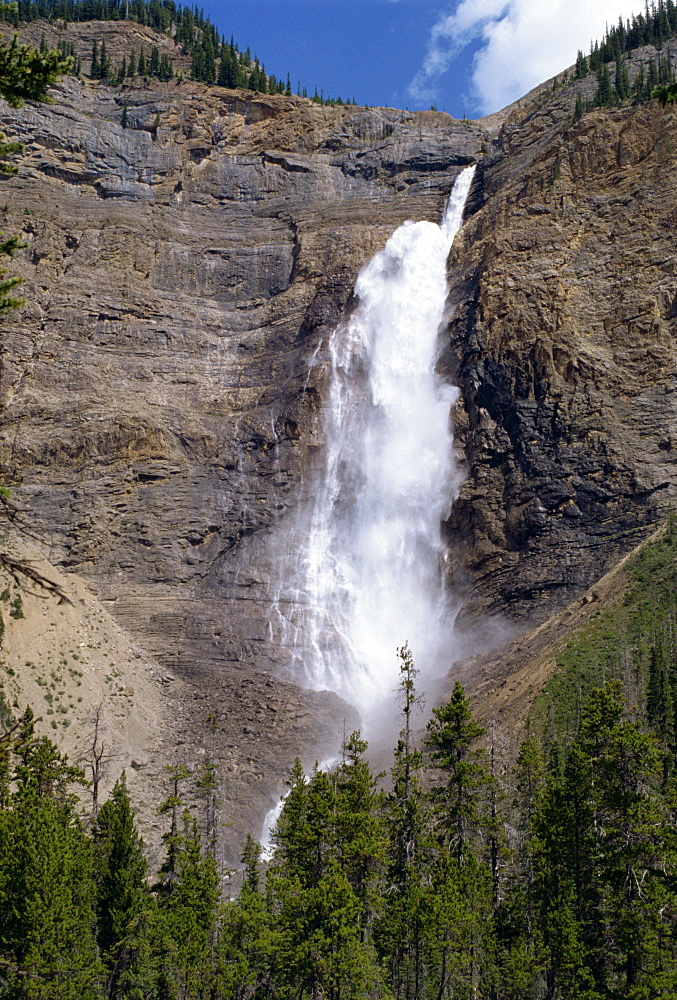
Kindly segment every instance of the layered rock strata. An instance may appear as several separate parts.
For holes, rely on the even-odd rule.
[[[294,755],[326,757],[356,715],[332,695],[304,693],[277,678],[286,658],[271,631],[271,604],[277,583],[268,542],[277,524],[302,496],[319,449],[323,367],[311,363],[348,304],[357,272],[406,218],[438,220],[459,169],[491,148],[485,129],[438,113],[320,107],[306,100],[213,89],[189,82],[138,81],[120,88],[66,77],[53,90],[55,104],[0,109],[0,127],[25,144],[18,176],[4,180],[3,230],[20,233],[25,244],[12,267],[25,278],[26,308],[7,319],[2,336],[0,455],[3,471],[52,564],[86,579],[102,604],[171,683],[156,688],[179,757],[204,749],[217,739],[225,800],[240,810],[228,850],[234,858],[243,829],[254,829],[275,798]],[[67,35],[85,59],[93,38],[111,26],[70,25]],[[148,28],[116,24],[119,54],[143,37],[148,48],[154,37]],[[33,42],[43,30],[49,44],[63,31],[32,24]],[[206,719],[220,718],[215,737]],[[239,777],[255,770],[257,784]],[[123,46],[119,33],[134,32]]]
[[[318,394],[308,375],[310,357],[345,309],[358,269],[408,217],[438,219],[458,169],[488,148],[483,130],[439,114],[323,108],[298,99],[263,97],[185,83],[113,89],[68,78],[55,89],[56,103],[3,112],[0,124],[26,145],[18,177],[6,182],[5,228],[20,231],[27,246],[15,268],[26,277],[27,308],[11,322],[3,343],[2,463],[49,540],[52,560],[89,578],[125,624],[165,663],[189,673],[230,664],[261,667],[276,656],[265,647],[270,599],[268,566],[262,565],[259,540],[297,499],[297,486],[311,450]],[[129,127],[120,125],[124,107]]]
[[[451,297],[458,305],[450,329],[448,371],[463,391],[456,419],[469,474],[448,523],[456,585],[468,587],[465,619],[485,613],[540,620],[581,592],[647,535],[677,499],[677,267],[674,249],[677,220],[677,114],[658,105],[594,110],[573,120],[574,85],[534,107],[521,121],[503,126],[495,153],[480,163],[472,213],[450,260]]]

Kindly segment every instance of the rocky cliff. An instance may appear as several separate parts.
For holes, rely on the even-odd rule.
[[[452,586],[465,595],[464,620],[486,615],[540,620],[581,592],[649,531],[674,498],[676,277],[673,250],[677,210],[674,164],[677,117],[657,107],[594,111],[573,122],[574,93],[594,90],[593,78],[531,95],[524,105],[485,123],[460,122],[434,112],[319,107],[308,101],[209,88],[186,81],[114,87],[68,77],[54,89],[55,104],[0,110],[0,126],[26,144],[18,176],[4,181],[2,228],[22,235],[26,246],[16,260],[29,304],[2,328],[0,454],[4,475],[54,566],[85,579],[107,613],[132,637],[160,707],[164,753],[193,756],[215,740],[225,794],[237,818],[230,845],[262,819],[295,752],[311,760],[331,747],[348,708],[329,695],[304,693],[279,678],[285,661],[269,630],[277,574],[268,540],[305,491],[321,444],[318,416],[324,390],[323,343],[349,305],[357,270],[406,218],[437,220],[460,167],[480,161],[466,222],[449,259],[452,315],[443,367],[463,392],[454,418],[468,476],[448,522]],[[149,28],[106,25],[108,51],[133,44],[124,31],[154,42]],[[72,24],[66,31],[84,57],[91,46],[92,26]],[[65,34],[47,25],[32,25],[50,44]]]
[[[268,545],[269,534],[302,492],[317,452],[323,369],[310,363],[347,306],[358,270],[407,218],[438,220],[459,168],[489,151],[492,142],[483,128],[439,113],[318,107],[310,101],[209,88],[186,81],[114,87],[66,77],[53,91],[54,103],[0,111],[0,126],[26,145],[18,176],[4,181],[3,229],[21,233],[26,248],[15,258],[29,304],[8,322],[3,333],[0,457],[5,475],[53,564],[87,580],[104,606],[168,675],[191,688],[173,701],[188,708],[197,739],[215,705],[225,718],[219,738],[245,761],[257,761],[266,779],[253,808],[251,783],[230,783],[225,797],[246,802],[260,820],[296,751],[310,760],[334,746],[348,708],[332,697],[297,693],[264,673],[284,664],[270,633],[270,607],[276,580]],[[85,58],[91,45],[92,26],[71,25],[67,34]],[[116,32],[141,32],[149,46],[153,32],[127,24],[106,26]],[[46,25],[31,25],[34,43],[42,31],[53,44],[58,32]],[[249,710],[242,698],[244,681],[256,687]],[[299,712],[307,720],[289,745]]]
[[[450,261],[451,296],[458,308],[450,327],[449,372],[462,388],[462,403],[456,418],[470,472],[447,525],[458,577],[470,587],[464,613],[471,618],[481,611],[540,621],[595,581],[655,525],[676,500],[676,400],[677,270],[673,246],[677,221],[677,114],[658,105],[592,110],[577,122],[571,117],[575,83],[535,105],[519,122],[504,125],[494,154],[480,163],[473,210]]]

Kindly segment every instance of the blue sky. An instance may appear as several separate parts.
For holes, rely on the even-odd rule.
[[[601,38],[607,24],[644,8],[643,0],[410,0],[204,0],[200,5],[222,32],[260,57],[269,73],[284,77],[289,71],[295,92],[298,80],[311,94],[315,86],[328,97],[354,98],[358,103],[416,109],[434,106],[458,117],[475,116],[498,109],[573,62],[579,47],[587,52],[591,38]]]

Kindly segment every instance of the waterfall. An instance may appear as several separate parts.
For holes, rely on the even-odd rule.
[[[282,813],[289,791],[286,791],[279,799],[275,806],[268,811],[265,816],[259,841],[261,849],[260,859],[267,862],[273,859],[275,850],[274,836],[278,821]],[[339,758],[331,757],[317,764],[316,768],[318,772],[329,772],[338,764]]]
[[[297,554],[292,576],[293,595],[287,599],[299,610],[286,618],[287,636],[298,675],[311,688],[333,690],[358,708],[367,727],[376,722],[380,709],[391,702],[398,678],[397,648],[407,641],[425,682],[448,668],[452,616],[443,582],[445,549],[440,530],[461,481],[454,461],[450,411],[458,392],[435,372],[447,295],[446,261],[458,228],[475,167],[469,167],[457,177],[441,226],[428,222],[405,222],[362,270],[355,285],[356,308],[329,340],[330,377],[324,417],[327,458],[311,511],[305,511],[296,526],[292,547]]]

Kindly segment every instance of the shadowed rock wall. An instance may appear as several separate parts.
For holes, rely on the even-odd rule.
[[[576,89],[590,88],[590,78],[542,101],[519,121],[503,126],[497,152],[480,163],[472,215],[454,249],[450,266],[452,300],[460,303],[450,327],[449,373],[463,388],[457,423],[470,472],[448,523],[456,583],[469,588],[463,617],[475,618],[480,611],[540,620],[580,593],[646,535],[677,499],[677,269],[674,246],[677,221],[677,115],[658,106],[592,110],[576,123],[571,116]]]

